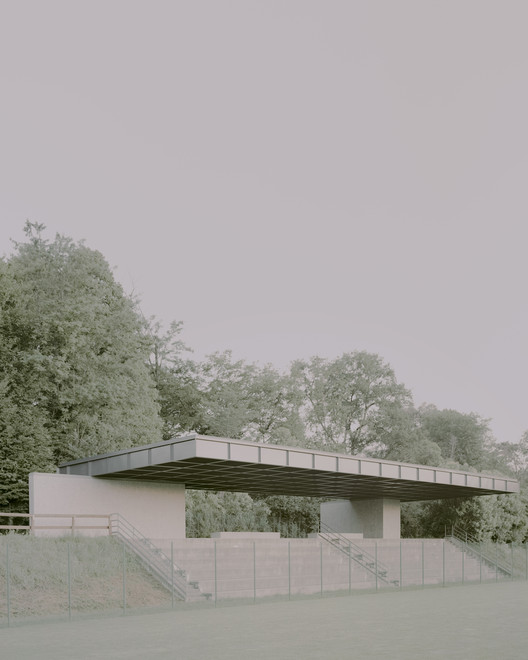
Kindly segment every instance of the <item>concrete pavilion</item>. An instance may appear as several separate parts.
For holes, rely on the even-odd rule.
[[[288,447],[191,434],[168,441],[78,460],[60,465],[57,474],[34,473],[30,474],[30,514],[99,514],[120,513],[146,536],[152,538],[185,538],[185,488],[269,494],[297,495],[330,498],[321,508],[321,521],[338,532],[363,534],[364,538],[400,538],[400,503],[404,502],[513,493],[519,492],[518,482],[501,477],[326,452],[296,447]]]

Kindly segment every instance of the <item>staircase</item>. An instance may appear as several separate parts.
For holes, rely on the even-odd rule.
[[[489,553],[483,552],[481,544],[477,539],[458,526],[454,525],[449,532],[447,529],[445,535],[445,540],[467,554],[467,555],[476,559],[489,570],[494,571],[497,579],[513,579],[512,570],[512,566],[507,565],[496,557],[492,557]]]
[[[189,580],[186,571],[175,565],[165,553],[144,536],[131,524],[119,514],[115,513],[110,515],[110,534],[120,539],[131,552],[133,552],[150,573],[170,592],[179,600],[189,602],[204,601],[211,598],[211,594],[204,593],[200,590],[198,582]]]
[[[350,559],[376,578],[376,582],[379,581],[385,585],[399,587],[399,579],[392,578],[389,574],[388,568],[377,560],[377,556],[373,556],[362,548],[352,542],[346,537],[332,529],[323,523],[320,523],[319,537],[344,554]]]

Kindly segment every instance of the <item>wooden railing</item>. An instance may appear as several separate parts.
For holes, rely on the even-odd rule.
[[[0,530],[31,533],[38,530],[70,530],[73,537],[76,530],[104,530],[110,535],[110,515],[104,514],[37,514],[6,512],[0,512],[0,519],[8,519],[12,521],[11,524],[0,525]],[[22,519],[26,521],[26,524],[13,524],[13,519]],[[99,522],[100,520],[102,524],[95,524]],[[88,522],[91,524],[82,524]],[[64,521],[65,524],[60,524]]]

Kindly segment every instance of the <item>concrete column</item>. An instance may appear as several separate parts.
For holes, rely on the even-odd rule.
[[[375,538],[400,539],[400,500],[382,498],[367,500],[335,500],[321,504],[321,522],[338,533],[362,533],[365,538]]]

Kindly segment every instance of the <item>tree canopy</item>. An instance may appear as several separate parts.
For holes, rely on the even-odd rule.
[[[486,445],[491,435],[487,421],[474,413],[464,414],[454,410],[439,410],[431,405],[420,408],[420,414],[421,424],[427,432],[430,439],[440,447],[444,459],[477,469],[481,468],[484,462]]]
[[[415,409],[410,391],[398,381],[392,367],[378,355],[364,351],[349,352],[330,360],[316,356],[294,362],[282,373],[270,365],[262,366],[233,358],[231,351],[218,352],[197,362],[180,339],[182,323],[173,321],[165,331],[158,320],[145,321],[134,299],[124,294],[102,254],[59,234],[52,241],[45,239],[43,225],[26,223],[26,242],[15,244],[12,256],[0,260],[0,509],[27,509],[27,473],[54,470],[60,461],[156,442],[189,431],[269,443],[301,446],[421,464],[497,471],[517,477],[523,486],[528,482],[528,430],[519,443],[495,443],[486,420],[473,412],[466,414],[429,405]],[[208,493],[189,496],[189,529],[198,534],[214,525],[283,526],[304,533],[314,528],[318,500],[277,496],[270,498]],[[403,527],[407,534],[436,534],[448,521],[463,520],[482,536],[499,538],[501,522],[508,521],[510,539],[526,536],[526,499],[504,498],[414,504],[403,507]]]
[[[329,450],[356,454],[387,443],[402,410],[412,402],[410,392],[402,385],[398,383],[392,368],[377,355],[362,351],[345,354],[331,362],[315,357],[308,361],[296,361],[292,367],[292,375],[303,397],[305,419],[309,430],[318,446],[325,447]]]
[[[150,348],[141,317],[136,311],[134,301],[126,296],[100,253],[59,235],[52,242],[44,239],[42,225],[26,223],[28,242],[15,245],[15,254],[1,264],[1,309],[0,395],[2,399],[2,449],[5,465],[12,465],[11,472],[26,482],[29,469],[48,470],[62,461],[161,440],[161,423],[156,389],[148,371],[147,359]],[[13,489],[6,497],[11,502],[15,494]]]

